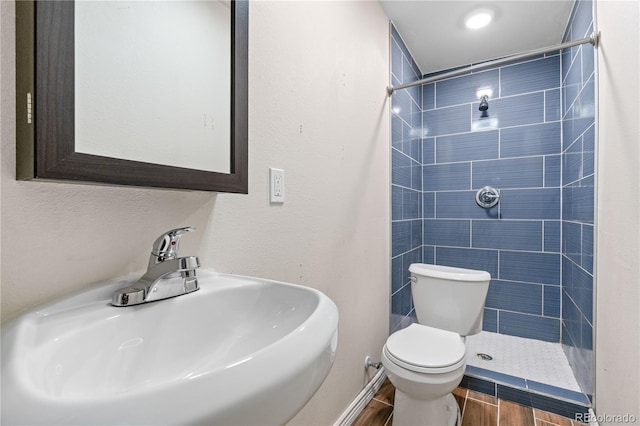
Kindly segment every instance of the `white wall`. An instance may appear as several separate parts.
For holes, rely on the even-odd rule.
[[[198,232],[183,239],[183,254],[198,254],[203,265],[223,271],[283,280],[316,287],[330,296],[340,309],[339,350],[333,369],[319,392],[291,424],[331,424],[359,391],[364,381],[363,359],[368,354],[377,360],[388,332],[389,244],[389,117],[385,88],[388,83],[388,22],[377,2],[252,2],[250,10],[249,95],[249,195],[240,195],[15,181],[15,88],[14,3],[1,1],[0,14],[2,63],[0,68],[2,168],[1,193],[2,269],[1,273],[2,319],[6,320],[28,308],[99,281],[144,269],[151,243],[160,232],[181,225],[196,225]],[[268,166],[286,170],[286,203],[280,206],[268,204]]]
[[[598,189],[597,193],[596,304],[596,414],[600,416],[631,414],[640,419],[640,224],[640,30],[640,3],[636,1],[620,1],[598,0],[596,14],[597,24],[602,34],[601,44],[598,50],[599,95]]]

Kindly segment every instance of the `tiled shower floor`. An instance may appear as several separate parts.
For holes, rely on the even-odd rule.
[[[560,344],[488,332],[483,332],[466,338],[467,353],[467,365],[523,379],[553,386],[577,392],[581,391]],[[476,356],[477,352],[491,355],[493,359],[489,362]],[[467,372],[474,372],[473,367]]]

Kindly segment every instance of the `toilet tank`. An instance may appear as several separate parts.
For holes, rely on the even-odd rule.
[[[476,334],[481,331],[484,307],[491,277],[489,273],[485,271],[426,264],[411,264],[409,270],[411,277],[411,289],[418,323],[429,326],[454,332],[464,336]]]

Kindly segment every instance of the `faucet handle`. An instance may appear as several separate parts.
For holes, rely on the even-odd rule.
[[[178,255],[178,250],[179,242],[183,234],[187,232],[195,231],[196,227],[184,227],[171,230],[166,232],[162,235],[154,242],[151,254],[152,259],[154,259],[156,264],[162,262],[176,258]]]

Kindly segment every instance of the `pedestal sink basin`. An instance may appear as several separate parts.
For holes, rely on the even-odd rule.
[[[1,423],[39,425],[70,424],[154,424],[259,425],[284,424],[298,412],[317,390],[329,372],[337,349],[338,312],[334,303],[322,293],[307,287],[255,278],[216,273],[211,270],[199,269],[200,290],[180,297],[125,308],[110,306],[112,292],[128,283],[121,281],[108,283],[24,314],[2,328],[2,404]]]

